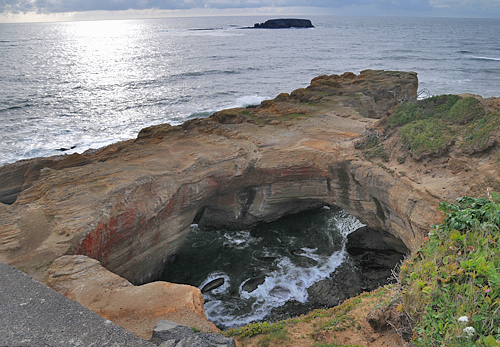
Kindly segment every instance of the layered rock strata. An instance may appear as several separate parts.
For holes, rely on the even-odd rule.
[[[195,119],[175,127],[165,124],[143,129],[135,140],[124,141],[101,149],[67,156],[27,160],[0,167],[0,221],[0,260],[38,272],[35,266],[67,254],[80,254],[96,259],[105,267],[137,285],[155,279],[182,244],[193,221],[205,228],[244,228],[262,222],[275,220],[285,215],[325,205],[338,205],[373,228],[383,230],[402,240],[409,249],[418,245],[432,224],[440,221],[441,215],[436,206],[444,198],[451,199],[485,185],[476,172],[461,171],[449,177],[444,163],[443,174],[427,173],[401,175],[390,166],[398,164],[365,160],[353,143],[401,102],[416,99],[418,83],[416,73],[367,70],[357,75],[351,73],[314,78],[309,87],[281,94],[257,107],[232,109],[218,112],[206,119]]]

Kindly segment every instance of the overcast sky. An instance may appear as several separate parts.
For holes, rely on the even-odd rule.
[[[468,17],[489,17],[500,18],[500,0],[346,0],[0,0],[0,22],[35,20],[81,19],[104,18],[144,17],[204,15],[265,15],[312,14],[401,16]]]

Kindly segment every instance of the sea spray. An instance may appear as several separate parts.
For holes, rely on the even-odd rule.
[[[337,207],[327,208],[306,212],[284,218],[275,222],[261,225],[251,230],[229,231],[222,230],[206,232],[193,225],[184,247],[180,250],[177,260],[165,270],[163,280],[192,284],[202,289],[206,284],[218,279],[225,279],[221,286],[204,293],[207,318],[220,327],[226,328],[243,325],[255,321],[264,319],[273,309],[291,301],[306,303],[308,298],[307,288],[330,275],[344,261],[346,236],[363,224]],[[256,280],[251,286],[244,286],[251,280]]]

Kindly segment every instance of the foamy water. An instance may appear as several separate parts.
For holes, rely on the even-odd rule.
[[[285,218],[279,221],[248,231],[226,231],[204,232],[193,226],[185,246],[175,263],[166,268],[163,279],[176,282],[185,282],[202,288],[211,281],[223,278],[225,284],[204,294],[207,317],[217,325],[225,328],[243,325],[255,321],[261,320],[269,314],[271,310],[293,300],[305,303],[308,297],[307,288],[330,275],[344,261],[346,236],[363,225],[358,220],[337,208],[331,209],[325,208],[320,211],[313,211]],[[264,282],[251,292],[243,290],[243,285],[252,278],[261,278]],[[191,271],[190,279],[186,280],[186,271]]]

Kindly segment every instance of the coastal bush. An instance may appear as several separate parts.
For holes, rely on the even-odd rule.
[[[443,113],[446,120],[454,124],[464,125],[476,119],[484,116],[485,112],[479,101],[473,97],[466,97],[466,98],[459,100],[450,108],[449,112]]]
[[[500,275],[498,271],[500,263],[500,198],[495,193],[492,199],[463,197],[457,200],[455,204],[446,202],[440,203],[440,208],[446,215],[444,222],[429,233],[425,243],[414,253],[413,258],[406,261],[401,265],[399,278],[402,286],[401,301],[398,311],[403,312],[414,322],[413,344],[417,346],[500,346]]]
[[[422,119],[405,125],[400,132],[400,136],[403,142],[411,152],[417,156],[424,154],[436,154],[444,150],[452,144],[454,137],[453,131],[447,128],[443,123],[436,119]]]
[[[442,95],[416,101],[402,103],[387,121],[388,126],[402,126],[399,134],[403,143],[416,159],[431,155],[440,155],[446,152],[454,143],[458,149],[469,154],[484,150],[493,144],[491,137],[491,133],[500,127],[499,113],[486,113],[480,101],[473,97],[462,98],[456,95]]]
[[[460,98],[458,95],[440,95],[420,100],[407,102],[402,103],[395,112],[388,120],[388,125],[404,125],[419,120],[429,118],[440,118],[454,106]]]

